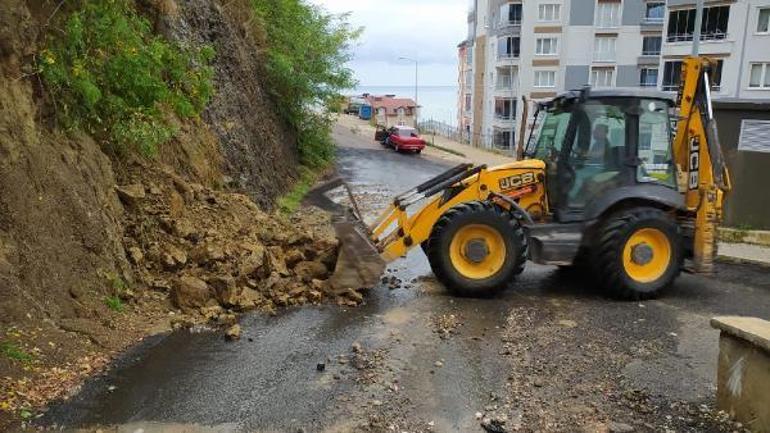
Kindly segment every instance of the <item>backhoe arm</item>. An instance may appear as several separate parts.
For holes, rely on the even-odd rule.
[[[396,197],[388,208],[369,228],[372,242],[381,253],[382,258],[388,262],[404,256],[412,248],[423,243],[429,238],[436,223],[446,211],[462,203],[492,199],[502,207],[511,210],[516,218],[525,220],[529,218],[527,212],[514,200],[522,198],[524,203],[530,203],[543,195],[543,185],[539,184],[533,170],[543,170],[543,162],[529,162],[524,166],[514,168],[502,166],[491,170],[487,169],[486,165],[474,166],[470,164],[462,164],[447,171]],[[407,212],[409,206],[426,199],[428,203],[412,215]],[[518,182],[515,189],[500,195],[502,182]],[[530,194],[538,191],[540,195]]]
[[[693,238],[693,263],[695,272],[709,273],[713,271],[713,263],[716,252],[716,234],[718,226],[722,220],[722,214],[724,194],[731,189],[729,173],[723,158],[712,107],[709,75],[711,71],[712,60],[704,57],[693,56],[683,59],[681,82],[678,96],[679,116],[673,147],[673,154],[677,169],[680,191],[684,192],[686,209],[694,217]]]

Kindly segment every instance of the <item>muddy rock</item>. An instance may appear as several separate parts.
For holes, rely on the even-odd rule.
[[[206,282],[198,278],[190,276],[184,276],[175,280],[171,294],[171,298],[172,302],[176,307],[181,309],[186,312],[192,311],[206,306],[213,296],[209,287]]]
[[[241,329],[240,325],[236,324],[234,325],[233,325],[225,331],[225,339],[228,341],[235,341],[240,339],[241,337]]]
[[[244,310],[252,309],[260,306],[264,301],[264,297],[258,291],[247,287],[242,289],[240,295],[237,300],[237,307],[238,307]]]
[[[169,244],[165,246],[161,255],[161,263],[164,269],[168,271],[174,271],[186,266],[188,259],[186,253],[173,245]]]
[[[184,219],[177,219],[172,222],[172,226],[173,234],[179,237],[190,240],[195,240],[199,238],[199,235],[196,230],[194,225],[188,220]]]
[[[480,424],[485,431],[489,433],[505,433],[509,431],[506,427],[506,418],[501,416],[487,416],[482,419]]]
[[[294,271],[298,277],[299,277],[304,281],[309,283],[313,280],[322,280],[328,277],[329,271],[323,263],[316,261],[301,261],[294,267]]]
[[[116,191],[120,199],[125,205],[132,206],[136,206],[146,197],[145,192],[143,185],[139,183],[127,185],[121,186],[117,186]]]
[[[205,265],[211,263],[211,262],[222,261],[226,258],[224,250],[220,246],[209,244],[204,244],[194,248],[191,254],[191,257],[194,262],[200,265]]]
[[[236,285],[236,281],[233,277],[229,276],[216,276],[210,279],[209,280],[209,284],[214,290],[217,299],[222,306],[233,306],[237,305],[241,294],[241,289]]]
[[[298,249],[292,249],[287,252],[285,256],[285,261],[286,265],[290,268],[294,268],[297,264],[305,260],[304,254]]]
[[[239,244],[240,249],[245,252],[249,253],[252,255],[260,257],[264,256],[265,250],[264,245],[258,242],[244,241]]]
[[[329,285],[328,281],[324,280],[317,279],[313,279],[311,282],[311,286],[315,291],[324,292],[328,292],[329,290]]]
[[[320,302],[323,298],[323,292],[316,290],[310,290],[307,294],[310,301],[315,303]]]
[[[238,267],[238,274],[247,279],[258,277],[260,272],[265,265],[266,257],[264,250],[261,252],[252,252],[242,258]]]
[[[128,257],[132,264],[136,265],[140,265],[144,260],[144,255],[141,249],[135,246],[127,248],[127,253]]]
[[[272,273],[274,272],[284,277],[289,275],[290,273],[286,265],[285,259],[285,255],[281,247],[277,246],[272,246],[267,249],[267,253],[265,257],[265,265],[267,266],[267,270]]]

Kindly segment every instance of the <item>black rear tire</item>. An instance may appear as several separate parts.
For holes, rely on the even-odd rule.
[[[680,229],[673,217],[660,209],[645,207],[640,207],[618,212],[610,216],[603,224],[597,236],[597,243],[592,250],[592,262],[594,274],[598,276],[600,285],[611,296],[629,300],[637,300],[654,298],[671,285],[681,272],[684,254],[683,243]],[[638,266],[628,264],[629,259],[623,257],[629,253],[625,250],[633,236],[643,230],[662,234],[670,247],[669,261],[651,270],[652,280],[635,279],[626,266]],[[651,254],[662,254],[653,250]]]
[[[510,286],[517,275],[523,271],[527,255],[527,241],[522,227],[511,213],[489,202],[473,201],[456,206],[444,213],[434,226],[425,248],[431,267],[437,277],[454,295],[470,297],[490,296]],[[467,277],[456,268],[452,260],[450,250],[453,239],[460,229],[469,225],[483,226],[500,234],[505,246],[505,255],[501,267],[492,276],[476,279]]]

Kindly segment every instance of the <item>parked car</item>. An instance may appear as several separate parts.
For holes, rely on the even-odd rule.
[[[374,139],[383,145],[386,145],[386,141],[391,132],[392,128],[388,128],[382,125],[377,125],[376,127]]]
[[[419,154],[423,150],[427,143],[419,136],[418,132],[415,128],[406,126],[396,126],[389,129],[384,144],[393,147],[397,152],[408,151],[412,151]]]

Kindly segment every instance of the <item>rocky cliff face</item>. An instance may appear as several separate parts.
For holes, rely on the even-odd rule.
[[[154,2],[156,13],[158,30],[171,39],[195,46],[206,44],[213,46],[217,54],[213,62],[215,94],[203,116],[206,127],[216,136],[223,159],[223,170],[226,176],[225,183],[245,191],[258,203],[264,207],[270,207],[274,198],[288,187],[295,178],[298,159],[295,134],[278,118],[277,107],[268,99],[262,79],[262,43],[248,0],[225,1],[193,0],[182,2],[162,1]]]

